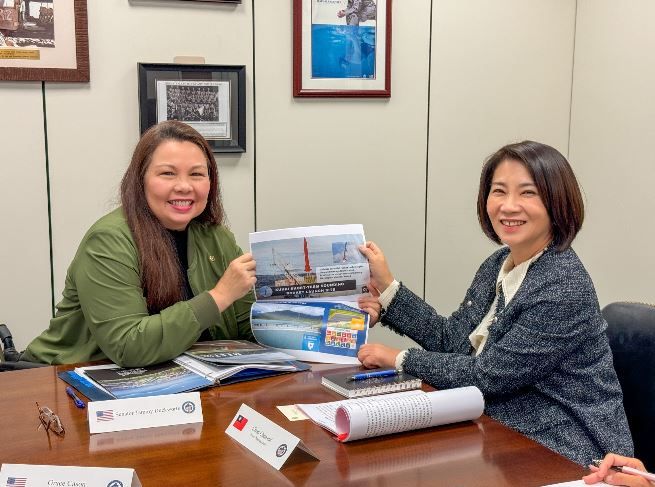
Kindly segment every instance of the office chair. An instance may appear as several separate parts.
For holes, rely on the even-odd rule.
[[[0,372],[23,369],[41,367],[46,365],[19,360],[21,354],[16,350],[11,333],[5,324],[0,324],[0,341],[5,351],[0,350]]]
[[[608,305],[601,311],[608,324],[607,333],[617,375],[623,391],[623,402],[635,448],[635,456],[642,460],[648,470],[652,471],[655,467],[655,306],[641,303],[617,302]]]

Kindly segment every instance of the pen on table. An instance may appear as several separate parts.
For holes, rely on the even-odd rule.
[[[626,474],[640,476],[651,481],[655,481],[655,474],[638,470],[634,468],[627,466],[611,466],[610,469]],[[592,462],[597,468],[602,462],[602,460],[592,460]]]
[[[66,387],[66,392],[71,399],[72,399],[74,403],[77,408],[85,408],[85,404],[75,393],[71,387]]]
[[[352,381],[363,380],[371,378],[384,377],[388,377],[398,375],[399,371],[394,369],[389,370],[384,370],[361,373],[355,374],[348,378]]]

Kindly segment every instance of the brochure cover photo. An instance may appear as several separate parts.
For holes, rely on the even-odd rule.
[[[359,295],[368,293],[369,269],[367,259],[358,251],[358,246],[365,243],[362,225],[333,226],[307,227],[251,233],[250,238],[251,252],[257,263],[257,272],[256,296],[257,300],[274,300],[315,298],[334,299],[335,297],[355,301]]]
[[[367,339],[369,316],[365,312],[338,302],[256,302],[251,309],[251,327],[257,341],[291,354],[300,360],[323,361],[342,363],[357,363],[357,352]]]

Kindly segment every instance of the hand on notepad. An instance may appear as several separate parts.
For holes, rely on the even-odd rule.
[[[394,368],[396,357],[401,350],[393,348],[380,344],[365,344],[360,347],[358,354],[359,361],[367,368]]]

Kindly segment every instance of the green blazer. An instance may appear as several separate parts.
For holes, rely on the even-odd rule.
[[[221,313],[207,291],[213,288],[231,261],[242,253],[230,231],[221,226],[205,225],[192,221],[189,226],[188,239],[188,278],[194,297],[186,301],[181,301],[155,314],[149,314],[141,282],[138,252],[133,237],[121,208],[117,208],[97,221],[86,233],[68,270],[62,299],[48,329],[30,343],[21,359],[51,364],[64,364],[109,359],[118,365],[131,367],[163,362],[179,355],[198,339],[203,331],[208,328],[214,339],[252,339],[249,316],[254,297],[252,291]]]

